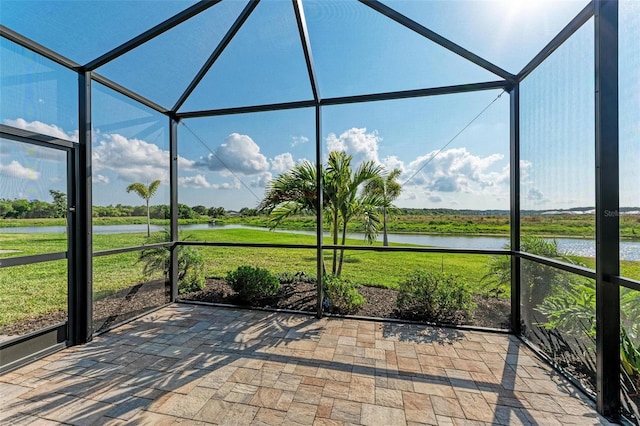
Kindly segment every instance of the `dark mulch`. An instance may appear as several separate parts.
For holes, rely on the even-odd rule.
[[[157,280],[149,282],[137,284],[119,291],[106,297],[93,302],[94,330],[99,331],[141,314],[155,307],[160,306],[168,302],[169,298],[166,292],[164,280]],[[66,311],[56,311],[25,319],[11,324],[0,326],[0,336],[21,336],[66,321],[68,316]]]
[[[289,309],[312,312],[316,312],[316,284],[304,281],[282,284],[279,293],[274,297],[258,300],[253,304],[258,307],[282,309]],[[398,290],[364,286],[359,288],[359,292],[364,296],[367,302],[352,315],[367,317],[418,320],[426,319],[398,311],[396,304]],[[474,296],[474,301],[477,306],[473,318],[467,321],[456,317],[456,323],[485,327],[509,329],[510,303],[509,299],[487,298],[480,296]],[[181,299],[204,302],[243,305],[244,303],[224,280],[218,279],[208,279],[205,290],[181,295]]]
[[[142,283],[121,290],[107,297],[94,301],[93,307],[94,319],[94,330],[99,331],[110,327],[164,304],[169,300],[163,279],[150,282]],[[301,281],[283,284],[277,296],[257,301],[254,305],[258,307],[316,312],[316,287],[314,283]],[[399,312],[396,307],[397,290],[363,286],[359,290],[367,302],[353,314],[359,316],[368,317],[418,320],[422,319]],[[509,328],[509,300],[474,296],[474,300],[477,306],[473,319],[464,323],[480,327]],[[181,295],[180,299],[206,302],[239,305],[244,304],[225,281],[220,279],[207,279],[207,284],[204,290]],[[67,320],[67,312],[57,311],[33,317],[0,327],[0,336],[20,336]]]

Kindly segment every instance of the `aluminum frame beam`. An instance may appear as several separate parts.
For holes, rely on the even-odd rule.
[[[5,26],[0,24],[0,36],[1,36],[23,47],[34,52],[67,68],[78,72],[81,68],[81,65],[50,49],[16,32]]]
[[[371,94],[329,98],[318,100],[320,101],[310,100],[240,107],[225,108],[199,111],[181,112],[175,114],[179,119],[206,117],[283,110],[301,108],[309,108],[317,106],[327,106],[379,101],[406,99],[410,98],[423,97],[491,90],[511,90],[513,84],[504,80],[497,81],[419,89],[402,91],[386,92]]]
[[[602,415],[616,419],[620,414],[621,403],[620,362],[620,293],[618,285],[614,283],[612,277],[620,275],[619,254],[619,151],[618,32],[618,0],[595,0],[595,138],[596,250],[596,368],[597,409]]]
[[[231,41],[248,18],[258,4],[260,0],[250,0],[238,17],[227,32],[213,52],[180,97],[172,109],[173,112],[177,112],[191,94]]]
[[[72,198],[75,205],[69,216],[69,222],[74,234],[69,255],[73,267],[70,271],[69,314],[69,339],[71,345],[87,343],[92,339],[93,302],[92,297],[92,168],[92,160],[91,79],[91,72],[80,72],[78,76],[78,85],[79,109],[78,113],[79,131],[79,148],[73,151],[75,172]]]
[[[91,71],[121,56],[178,25],[204,11],[220,2],[222,0],[203,0],[171,17],[159,24],[130,40],[113,49],[88,63],[84,67],[86,70]]]
[[[394,100],[413,98],[472,92],[501,89],[509,90],[514,84],[504,80],[457,85],[429,88],[371,94],[342,97],[329,98],[321,100],[320,104],[324,106],[377,101]]]
[[[594,14],[594,2],[592,1],[582,9],[551,41],[517,74],[518,81],[521,81],[529,75],[533,71],[548,57],[590,19]]]
[[[520,251],[520,234],[521,230],[520,209],[520,93],[519,84],[516,84],[510,92],[510,204],[510,248],[514,251]],[[521,262],[520,257],[512,255],[511,258],[511,331],[517,334],[521,334]]]
[[[481,57],[465,49],[459,45],[451,41],[402,14],[376,0],[357,0],[365,5],[402,25],[450,51],[487,70],[498,76],[499,76],[512,83],[516,81],[516,76],[503,69]]]
[[[105,77],[94,72],[91,73],[92,80],[97,82],[133,100],[158,112],[166,115],[169,113],[168,109],[142,96],[135,92],[130,90],[125,87],[120,85]]]
[[[323,186],[324,181],[322,173],[323,169],[322,160],[322,109],[318,104],[315,108],[315,138],[316,194],[316,287],[317,291],[316,296],[316,314],[317,318],[322,318],[324,307],[324,277],[325,273],[323,251],[323,240],[324,236],[323,227],[324,220],[323,213],[323,208],[324,204],[323,199],[324,195]]]
[[[316,101],[320,100],[319,88],[316,75],[308,32],[302,0],[292,0],[294,10],[301,42],[305,58],[306,65],[314,99]]]
[[[174,303],[178,296],[178,281],[179,277],[178,256],[178,252],[179,248],[173,243],[179,240],[178,213],[179,208],[178,201],[178,127],[179,121],[174,117],[169,117],[169,123],[170,161],[170,237],[172,244],[170,251],[170,282],[171,286],[170,293],[170,301]]]

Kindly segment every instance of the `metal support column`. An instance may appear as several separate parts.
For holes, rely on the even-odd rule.
[[[179,122],[173,115],[169,118],[170,139],[170,238],[172,243],[171,252],[170,277],[170,301],[174,303],[178,295],[178,254],[179,246],[175,245],[178,240],[178,168],[177,130]]]
[[[615,418],[619,416],[620,406],[620,306],[619,286],[612,281],[612,277],[619,275],[619,156],[618,152],[619,136],[618,99],[618,0],[595,0],[595,95],[596,203],[596,320],[597,378],[597,407],[599,412],[605,416]]]
[[[519,84],[516,84],[510,92],[510,209],[510,247],[512,251],[520,251],[520,234],[521,230],[520,221],[520,135]],[[518,256],[511,255],[511,331],[516,334],[521,334],[521,260]]]
[[[92,142],[91,105],[91,72],[80,72],[78,77],[79,111],[79,143],[77,151],[73,156],[75,172],[73,200],[74,204],[71,210],[69,226],[73,229],[72,249],[69,254],[70,260],[70,267],[69,316],[69,343],[73,345],[87,343],[92,339],[93,328],[92,323],[92,196],[91,146]]]
[[[321,128],[321,107],[317,104],[315,108],[316,134],[315,140],[316,146],[316,172],[317,214],[316,218],[317,236],[316,248],[317,252],[316,260],[317,264],[317,317],[321,318],[323,314],[323,301],[324,297],[323,292],[324,263],[323,256],[323,194],[322,151]]]

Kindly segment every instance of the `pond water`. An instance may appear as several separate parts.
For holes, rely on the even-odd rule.
[[[448,235],[408,234],[398,234],[390,233],[388,236],[389,242],[451,248],[480,249],[502,249],[508,242],[508,237],[482,236]],[[556,238],[560,250],[569,254],[587,257],[595,257],[595,241],[587,239],[567,238]],[[146,224],[136,225],[95,225],[92,230],[96,234],[134,233],[146,232]],[[63,226],[48,226],[44,227],[28,227],[0,228],[0,234],[5,233],[65,233],[67,229]],[[640,261],[640,242],[634,241],[622,241],[620,249],[621,260],[631,260]],[[265,230],[264,228],[246,226],[242,225],[230,225],[193,224],[180,226],[180,230],[246,229]],[[296,233],[300,234],[315,235],[313,231],[276,230],[275,232]],[[352,233],[348,237],[364,240],[364,234]],[[163,230],[164,226],[151,225],[152,232]]]

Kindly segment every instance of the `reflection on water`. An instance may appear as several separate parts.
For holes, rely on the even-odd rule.
[[[402,244],[410,244],[439,247],[474,249],[503,249],[508,242],[508,237],[449,235],[403,234],[397,234],[389,233],[388,237],[390,242]],[[595,257],[595,240],[568,238],[556,238],[560,250],[571,255],[586,257]],[[136,225],[94,225],[93,234],[109,234],[146,232],[147,224],[138,224]],[[5,233],[64,233],[67,229],[63,226],[48,226],[44,227],[28,227],[0,228],[0,234]],[[620,245],[620,256],[622,260],[640,260],[640,242],[623,241]],[[226,225],[220,226],[207,224],[180,225],[181,230],[243,229],[265,230],[265,228],[236,225]],[[279,232],[315,235],[313,231],[274,230]],[[355,239],[362,239],[364,244],[364,235],[359,233],[353,233],[348,236]],[[151,225],[151,232],[163,230],[164,226]]]

